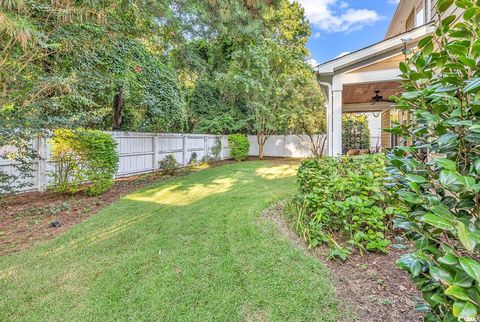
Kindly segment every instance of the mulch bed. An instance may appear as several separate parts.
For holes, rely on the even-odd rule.
[[[330,268],[332,278],[339,297],[344,300],[351,311],[360,322],[377,322],[392,321],[399,322],[422,321],[422,315],[415,311],[415,306],[421,296],[409,279],[408,274],[395,266],[396,260],[407,251],[393,249],[387,254],[369,253],[362,257],[358,254],[353,254],[349,260],[343,262],[338,260],[328,260],[326,256],[327,252],[325,248],[319,247],[313,250],[308,248],[304,240],[299,237],[284,219],[283,214],[283,204],[279,203],[265,211],[264,216],[274,222],[280,232],[289,238],[294,244],[303,249],[310,255],[315,257]]]

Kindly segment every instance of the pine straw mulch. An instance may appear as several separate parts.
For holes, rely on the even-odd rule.
[[[362,257],[358,254],[354,254],[345,262],[327,259],[327,249],[320,247],[313,249],[309,249],[305,241],[296,234],[292,226],[284,219],[283,211],[284,203],[278,203],[265,211],[264,217],[273,222],[281,234],[290,239],[296,246],[301,248],[308,254],[316,258],[328,267],[337,292],[339,296],[358,321],[365,322],[399,322],[422,321],[422,315],[415,311],[415,305],[422,297],[409,280],[408,274],[395,266],[396,260],[407,251],[391,249],[389,254],[369,253]]]

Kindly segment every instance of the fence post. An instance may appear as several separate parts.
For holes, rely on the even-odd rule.
[[[205,160],[208,160],[208,138],[205,134],[204,139],[204,156]]]
[[[156,135],[154,135],[153,137],[152,135],[153,151],[153,170],[154,172],[158,170],[159,164],[158,144],[158,138],[160,138]]]
[[[48,153],[47,139],[39,136],[38,136],[37,142],[38,146],[38,153],[39,157],[38,161],[37,180],[37,189],[40,193],[46,190],[47,182],[47,171]]]
[[[228,142],[228,136],[223,136],[222,139],[222,150],[223,158],[224,160],[229,158],[229,156],[227,152],[228,147],[229,149]],[[223,144],[225,141],[225,145]]]
[[[186,166],[188,161],[186,160],[187,156],[187,139],[188,139],[186,134],[182,134],[182,165],[185,166]]]

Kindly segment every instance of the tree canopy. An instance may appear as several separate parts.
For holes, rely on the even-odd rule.
[[[306,44],[311,32],[302,7],[296,2],[285,0],[221,0],[199,1],[190,0],[130,1],[76,1],[64,0],[52,1],[0,0],[0,112],[19,116],[23,120],[35,120],[35,124],[42,128],[79,127],[108,130],[171,132],[228,133],[239,132],[257,134],[260,141],[272,134],[307,130],[297,120],[308,111],[323,111],[322,96],[313,72],[307,61],[309,55]],[[308,131],[321,132],[324,122],[310,123]]]

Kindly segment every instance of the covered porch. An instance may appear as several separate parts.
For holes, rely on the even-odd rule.
[[[393,116],[400,118],[405,117],[400,113],[395,112],[388,97],[401,93],[399,63],[405,59],[405,55],[416,46],[419,40],[432,31],[432,26],[425,25],[405,33],[317,66],[316,70],[319,83],[324,91],[327,102],[327,137],[328,147],[327,151],[329,156],[340,155],[344,153],[342,137],[342,114],[347,113],[374,113],[381,116],[381,125],[382,129],[390,127]],[[382,131],[379,146],[384,149],[389,148],[397,144],[394,138],[388,133]]]

